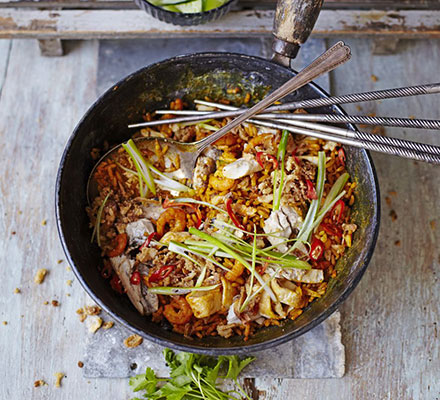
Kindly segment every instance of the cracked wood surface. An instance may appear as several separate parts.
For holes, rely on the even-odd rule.
[[[60,400],[105,398],[127,400],[131,394],[126,380],[107,379],[85,380],[77,364],[82,354],[87,328],[78,322],[75,310],[86,302],[86,295],[64,263],[57,264],[57,259],[63,259],[54,221],[53,198],[55,176],[63,148],[73,128],[96,97],[96,78],[98,67],[98,42],[69,42],[66,56],[57,59],[40,57],[36,41],[4,41],[0,42],[0,137],[0,166],[2,173],[0,184],[0,321],[7,321],[7,325],[0,324],[0,352],[3,357],[0,367],[0,398]],[[382,221],[378,244],[372,261],[358,287],[341,307],[343,335],[347,358],[347,372],[343,379],[305,380],[256,379],[254,393],[259,400],[308,399],[387,399],[420,400],[440,398],[440,383],[438,378],[440,346],[438,335],[440,319],[440,294],[439,287],[440,261],[439,235],[440,223],[440,176],[438,167],[373,153],[382,194]],[[437,81],[440,56],[440,40],[402,41],[393,55],[371,55],[371,40],[349,39],[354,58],[332,74],[332,94],[338,94]],[[343,107],[351,113],[439,118],[440,95],[433,95],[363,104]],[[439,144],[438,131],[388,130],[384,133]],[[33,284],[33,278],[38,268],[49,268],[49,273],[42,285]],[[65,373],[61,388],[54,388],[55,372]],[[43,378],[49,385],[34,389],[33,381]],[[43,304],[53,299],[60,301],[59,307]],[[70,288],[65,282],[71,278],[74,282]],[[21,294],[14,294],[14,288],[21,288]]]
[[[220,20],[203,25],[185,27],[171,25],[155,19],[141,10],[47,10],[11,9],[5,8],[0,14],[0,38],[33,38],[44,39],[59,38],[63,39],[120,38],[190,37],[208,36],[213,37],[245,37],[271,35],[274,15],[274,10],[254,10],[232,11]],[[343,35],[356,36],[389,36],[395,38],[440,37],[440,11],[408,10],[397,11],[363,10],[322,10],[314,29],[312,37],[339,37]]]

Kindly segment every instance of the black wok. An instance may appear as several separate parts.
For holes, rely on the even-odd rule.
[[[337,277],[330,281],[327,293],[309,305],[302,315],[294,321],[288,320],[277,326],[262,328],[245,343],[242,337],[209,337],[202,339],[189,339],[162,327],[139,314],[126,296],[119,296],[101,276],[97,267],[101,263],[100,252],[96,244],[90,244],[91,232],[85,210],[87,204],[86,193],[87,180],[94,164],[89,151],[95,147],[102,147],[105,141],[116,145],[128,139],[133,133],[126,125],[142,120],[144,111],[167,107],[172,100],[179,97],[190,103],[196,98],[210,97],[213,101],[226,97],[240,106],[241,94],[236,95],[225,92],[227,87],[241,87],[241,93],[251,92],[254,103],[270,90],[278,87],[295,74],[291,69],[261,58],[229,53],[202,53],[169,59],[144,68],[126,77],[111,88],[93,104],[75,129],[67,144],[61,160],[56,183],[56,214],[59,234],[66,256],[78,279],[91,297],[116,320],[140,335],[159,344],[181,350],[214,354],[239,354],[268,348],[285,342],[305,333],[331,315],[355,288],[364,273],[373,253],[379,228],[379,190],[373,164],[367,152],[357,148],[345,147],[348,171],[358,184],[353,212],[353,220],[359,227],[354,236],[353,245],[337,264]],[[289,101],[328,96],[318,85],[310,84],[285,98]],[[333,106],[310,110],[319,113],[343,113],[341,108]]]

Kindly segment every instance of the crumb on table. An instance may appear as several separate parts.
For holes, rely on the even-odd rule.
[[[59,306],[59,302],[56,300],[52,300],[51,302],[52,306],[57,307]]]
[[[95,315],[91,315],[93,316],[88,317],[86,321],[86,324],[88,328],[89,332],[94,333],[102,326],[103,322],[103,320],[99,317]]]
[[[95,305],[90,305],[92,306],[85,306],[84,309],[85,313],[90,316],[97,315],[98,315],[101,313],[101,309],[99,306]]]
[[[60,372],[57,372],[54,374],[56,378],[55,385],[55,387],[59,388],[60,386],[61,388],[61,381],[63,377],[64,379],[65,374]]]
[[[114,322],[112,321],[108,321],[104,323],[102,327],[105,330],[107,330],[113,327],[114,326]]]
[[[44,283],[43,282],[48,272],[47,269],[43,268],[42,269],[38,269],[36,274],[34,278],[34,282],[38,284]]]
[[[57,264],[61,264],[63,261],[64,260],[61,259],[57,260]]]
[[[77,365],[78,365],[79,368],[83,368],[84,364],[82,361],[78,361]]]
[[[72,284],[72,279],[71,281],[70,279],[66,281],[66,284],[69,286],[73,285]]]
[[[143,343],[143,338],[140,336],[136,334],[135,334],[128,337],[124,340],[124,345],[129,348],[134,348],[138,346]]]
[[[3,321],[2,324],[6,326],[8,323],[7,321]]]
[[[47,384],[44,380],[39,379],[41,380],[36,380],[34,383],[34,387],[40,387],[44,385],[48,385]]]
[[[47,225],[47,221],[45,218],[41,223],[42,226],[46,226]]]
[[[371,79],[373,82],[377,82],[378,81],[378,77],[376,75],[372,74],[371,77]]]
[[[18,294],[22,292],[21,291],[19,288],[15,288],[14,290],[14,294]]]

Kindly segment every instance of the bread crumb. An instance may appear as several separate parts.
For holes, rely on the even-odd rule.
[[[56,300],[52,300],[51,302],[52,306],[57,307],[59,306],[59,302]]]
[[[71,267],[70,266],[66,266],[66,271],[71,271]]]
[[[387,196],[386,195],[385,200],[387,205],[390,206],[391,206],[391,198]]]
[[[102,326],[103,321],[100,317],[93,315],[86,319],[86,324],[88,328],[89,332],[94,333]]]
[[[84,310],[86,314],[91,316],[98,315],[101,313],[101,309],[99,306],[95,305],[90,305],[92,306],[86,306],[85,305]]]
[[[377,82],[378,81],[378,77],[376,75],[372,74],[371,77],[371,79],[373,82]]]
[[[107,330],[113,327],[114,326],[114,322],[112,321],[108,321],[104,323],[102,327],[105,330]]]
[[[47,384],[44,380],[39,379],[41,380],[36,380],[34,383],[34,387],[40,387],[44,385],[48,385]]]
[[[18,288],[15,288],[14,290],[14,294],[20,294],[21,292],[22,291]]]
[[[432,230],[435,230],[436,228],[436,222],[435,220],[431,220],[430,222],[430,226]]]
[[[11,234],[12,235],[16,235],[16,231],[12,231]]]
[[[45,218],[41,223],[42,226],[46,226],[47,225],[47,221]]]
[[[64,378],[65,374],[60,372],[57,372],[54,374],[56,378],[55,384],[55,388],[56,386],[57,388],[61,387],[61,380]]]
[[[396,196],[397,194],[397,192],[393,190],[391,191],[389,191],[388,194],[392,196]]]
[[[41,268],[43,269],[38,269],[36,274],[34,278],[34,282],[38,284],[44,283],[43,282],[48,272],[47,269]]]
[[[64,260],[61,259],[57,260],[57,264],[61,264],[63,261]]]
[[[78,366],[79,368],[83,368],[84,364],[82,361],[78,361]]]
[[[73,285],[72,284],[72,279],[71,281],[70,279],[66,281],[66,284],[69,286]]]
[[[399,240],[397,240],[393,243],[397,246],[400,246],[401,245],[401,241]]]
[[[69,293],[67,293],[66,296],[69,297],[72,295]]]
[[[143,338],[140,336],[136,334],[134,334],[125,339],[123,343],[124,343],[125,346],[129,348],[134,348],[138,346],[143,343]]]
[[[8,323],[7,321],[3,321],[2,324],[6,326]]]
[[[42,304],[47,305],[50,303],[47,301],[46,301]]]

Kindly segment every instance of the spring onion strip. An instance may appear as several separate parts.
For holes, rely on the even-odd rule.
[[[193,191],[191,188],[171,178],[164,173],[159,170],[150,163],[148,163],[150,168],[153,172],[154,173],[161,177],[163,181],[166,181],[168,186],[174,188],[172,189],[180,192],[184,192]]]
[[[207,202],[202,201],[191,198],[187,198],[181,197],[183,198],[175,198],[170,201],[178,203],[180,202],[187,203],[192,203],[201,205],[209,207],[214,209],[222,213],[226,214],[228,213],[224,210],[214,205]]]
[[[212,226],[217,229],[225,230],[224,227],[230,228],[234,231],[239,231],[248,234],[250,233],[235,226],[224,221],[219,220],[215,219],[212,223]],[[280,231],[276,231],[271,233],[264,233],[256,234],[257,236],[270,237],[279,237],[278,233],[282,232],[281,229]],[[230,233],[235,236],[232,232],[226,231]]]
[[[197,125],[201,123],[206,123],[212,121],[212,119],[206,119],[208,120],[200,121],[191,122],[181,123],[177,123],[178,126],[182,128],[189,126]]]
[[[175,249],[180,246],[180,251],[183,251],[188,252],[201,257],[208,260],[217,266],[224,270],[229,271],[229,269],[225,267],[220,263],[217,261],[212,257],[207,256],[207,254],[200,250],[195,249],[185,245],[185,244],[180,243],[171,241],[170,243],[173,243],[173,248]]]
[[[277,169],[274,173],[273,184],[273,195],[274,193],[273,202],[273,211],[279,210],[283,189],[284,184],[285,170],[284,171],[286,148],[287,148],[288,138],[290,134],[287,130],[283,130],[277,153],[277,159],[280,164],[280,181],[277,190],[275,190],[278,176]]]
[[[215,127],[215,126],[204,123],[200,123],[196,125],[207,130],[213,131],[217,131],[221,128]]]
[[[321,210],[318,214],[312,226],[312,230],[313,230],[317,227],[318,227],[324,217],[326,213],[330,211],[337,201],[343,197],[346,193],[345,191],[342,191],[332,202],[328,204],[326,208],[321,209]]]
[[[288,267],[302,269],[311,269],[311,265],[305,261],[301,260],[295,256],[271,250],[282,244],[287,244],[298,239],[287,239],[275,245],[268,246],[262,249],[257,249],[257,254],[261,254],[267,258],[258,257],[258,260],[263,263],[268,262],[287,266]],[[226,235],[216,233],[212,234],[219,239],[231,244],[235,250],[248,257],[252,252],[252,246],[241,239],[236,237],[228,231],[224,231]],[[227,237],[228,234],[232,236]]]
[[[156,287],[150,288],[147,290],[151,293],[165,295],[182,295],[190,293],[194,291],[210,291],[218,287],[220,285],[218,284],[214,285],[201,287]]]
[[[146,184],[149,190],[154,194],[156,194],[156,190],[154,181],[150,167],[151,164],[145,159],[139,150],[131,138],[127,143],[122,144],[122,146],[127,152],[133,161],[137,171],[142,177]]]
[[[256,260],[257,248],[257,244],[256,229],[254,225],[254,232],[252,250],[252,261],[251,265],[252,269],[251,270],[251,274],[249,286],[249,293],[243,304],[240,308],[240,313],[243,312],[243,311],[245,307],[248,303],[248,299],[252,293],[253,291],[254,280]]]
[[[347,173],[343,173],[335,182],[329,192],[322,206],[321,210],[327,208],[330,203],[333,202],[334,198],[341,192],[349,178],[349,174]]]
[[[268,286],[276,276],[281,269],[282,268],[277,268],[275,272],[273,274],[268,280],[268,281],[263,284],[265,285],[260,286],[257,290],[248,297],[240,308],[240,313],[246,308],[250,301],[262,291],[265,287],[269,287]]]
[[[93,242],[95,235],[96,234],[98,246],[101,246],[100,237],[100,232],[101,218],[104,207],[110,195],[110,191],[104,199],[98,210],[95,225],[92,233],[91,242]]]
[[[316,186],[317,200],[312,200],[308,211],[304,221],[301,227],[300,231],[297,236],[297,240],[285,254],[290,254],[293,250],[297,249],[300,243],[309,241],[309,238],[313,228],[312,227],[317,215],[319,205],[320,205],[324,188],[325,179],[326,161],[325,152],[319,152],[318,157],[318,169]]]
[[[216,238],[209,235],[193,227],[188,230],[192,234],[199,237],[204,240],[211,243],[232,256],[238,261],[244,265],[247,269],[251,271],[252,269],[251,265],[238,253],[228,246]],[[267,291],[273,301],[276,301],[276,296],[270,288],[264,289]],[[255,271],[255,276],[262,286],[265,283],[262,277]]]

